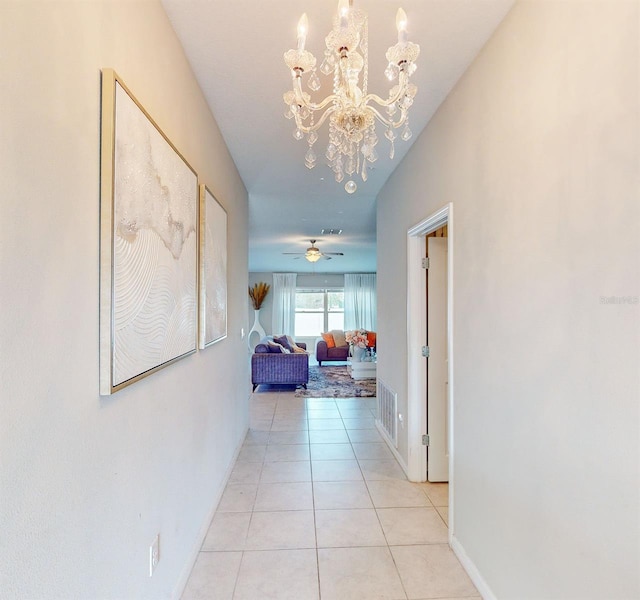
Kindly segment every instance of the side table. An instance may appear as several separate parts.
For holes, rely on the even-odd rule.
[[[376,361],[362,361],[360,362],[348,361],[347,370],[352,379],[356,380],[376,378]]]

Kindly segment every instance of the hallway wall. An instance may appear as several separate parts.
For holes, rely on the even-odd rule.
[[[0,3],[0,132],[0,173],[1,273],[0,350],[0,595],[3,599],[74,598],[80,599],[169,598],[179,595],[221,489],[225,474],[248,423],[249,380],[246,343],[239,335],[247,314],[247,192],[159,1],[25,1]],[[229,338],[186,358],[107,398],[98,395],[100,112],[100,69],[112,66],[228,211]],[[152,579],[148,576],[149,547],[158,532],[160,536],[160,562]]]
[[[518,2],[463,77],[383,189],[378,200],[378,230],[379,334],[385,341],[379,352],[379,376],[399,393],[400,411],[406,413],[406,310],[406,264],[407,230],[450,201],[454,207],[454,234],[455,538],[485,580],[487,598],[591,598],[626,599],[640,597],[638,568],[640,543],[639,500],[640,313],[639,76],[639,3],[632,1]],[[399,448],[407,459],[406,429]]]

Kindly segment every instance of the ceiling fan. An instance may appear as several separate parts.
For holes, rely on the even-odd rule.
[[[304,257],[308,262],[314,263],[323,258],[327,260],[331,260],[332,256],[344,256],[344,253],[340,252],[333,252],[323,253],[315,246],[316,240],[310,239],[311,245],[305,252],[294,253],[286,252],[282,254],[289,255],[300,255],[295,257],[298,259]]]

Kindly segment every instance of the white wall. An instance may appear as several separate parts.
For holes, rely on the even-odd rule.
[[[248,420],[248,375],[245,344],[239,337],[247,315],[247,194],[160,3],[153,1],[25,1],[0,3],[0,132],[0,221],[3,225],[0,240],[1,303],[0,318],[0,592],[1,598],[154,599],[175,596],[185,576]],[[229,217],[229,338],[185,359],[107,398],[98,395],[100,69],[113,67],[227,209]],[[148,576],[149,546],[158,531],[161,537],[161,559],[153,579]]]
[[[401,411],[406,412],[406,313],[398,308],[406,302],[406,230],[449,202],[453,202],[455,219],[454,250],[455,536],[497,599],[640,598],[639,448],[640,294],[639,95],[639,4],[634,1],[550,1],[517,3],[379,195],[378,222],[386,225],[378,231],[379,335],[386,340],[379,352],[379,376],[399,392]],[[601,304],[602,296],[632,297],[632,304]],[[401,440],[401,451],[406,458],[407,438]]]

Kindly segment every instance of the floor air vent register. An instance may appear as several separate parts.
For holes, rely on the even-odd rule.
[[[378,398],[378,419],[382,428],[397,449],[397,394],[386,384],[380,379],[378,379],[377,400]]]

